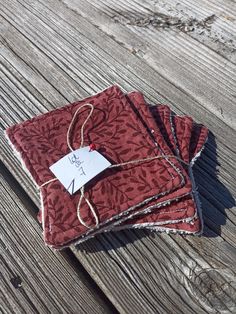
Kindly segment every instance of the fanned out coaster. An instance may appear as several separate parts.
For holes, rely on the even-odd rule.
[[[56,248],[61,248],[75,241],[82,241],[91,234],[96,234],[96,230],[107,224],[112,225],[113,220],[138,213],[143,205],[167,195],[163,201],[169,201],[168,194],[181,188],[185,183],[182,166],[176,158],[168,159],[165,155],[171,156],[171,152],[158,129],[155,134],[158,144],[153,141],[138,113],[138,108],[130,106],[125,96],[117,86],[113,86],[96,95],[45,114],[11,127],[7,129],[6,133],[13,146],[20,155],[26,167],[40,189],[42,202],[42,222],[44,233],[44,239],[46,244]],[[68,130],[77,109],[87,103],[92,104],[94,108],[93,114],[87,122],[83,137],[83,146],[96,143],[96,150],[114,165],[123,163],[155,157],[157,159],[105,170],[86,184],[82,202],[79,191],[71,196],[66,189],[58,180],[49,182],[55,178],[49,167],[70,152],[67,140]],[[88,108],[83,108],[75,120],[70,139],[71,145],[75,150],[81,146],[81,129],[89,114]],[[94,215],[85,199],[90,201],[96,213],[99,223],[95,225]],[[78,218],[78,205],[80,201],[80,216],[89,228],[83,225]],[[159,180],[154,180],[153,173]],[[177,195],[183,195],[181,191]]]
[[[206,140],[207,128],[194,124],[191,118],[172,116],[168,106],[160,106],[149,109],[141,93],[137,92],[130,93],[127,97],[117,86],[112,86],[101,92],[85,99],[52,111],[6,129],[6,134],[11,144],[40,190],[42,209],[42,221],[44,240],[47,245],[59,249],[73,244],[82,242],[98,233],[119,228],[134,227],[145,227],[157,230],[197,233],[200,229],[200,223],[198,205],[195,195],[195,184],[192,174],[189,170],[199,155]],[[78,185],[78,191],[74,191],[75,183],[83,179],[78,176],[89,175],[84,170],[92,168],[94,172],[98,163],[98,158],[88,165],[90,147],[103,156],[111,165],[87,182],[84,187]],[[68,176],[70,166],[75,170],[74,178],[71,182],[72,190],[61,183],[63,178]],[[52,165],[63,159],[66,163],[60,163],[58,180],[52,171]],[[81,159],[84,155],[75,151],[79,149],[87,150],[85,160]]]

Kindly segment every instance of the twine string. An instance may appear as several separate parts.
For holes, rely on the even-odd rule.
[[[78,108],[75,112],[70,123],[69,128],[68,126],[67,137],[67,144],[70,150],[73,151],[75,151],[74,150],[70,144],[70,133],[77,115],[81,109],[87,106],[90,107],[90,111],[87,117],[83,123],[81,127],[81,141],[80,148],[82,148],[84,143],[84,128],[86,124],[90,118],[94,110],[94,106],[92,104],[88,103],[86,103]]]
[[[90,118],[94,110],[94,106],[90,103],[86,103],[78,108],[75,112],[73,116],[67,131],[67,137],[66,135],[68,148],[73,152],[74,150],[70,142],[70,134],[77,115],[81,109],[87,106],[90,107],[90,111],[87,117],[83,123],[81,127],[81,139],[80,148],[82,148],[84,144],[84,129],[86,124]],[[79,201],[77,205],[77,216],[80,223],[89,229],[93,228],[87,224],[83,219],[81,216],[80,209],[83,198],[85,200],[92,213],[95,220],[95,228],[99,224],[99,220],[95,210],[93,206],[89,200],[85,195],[84,193],[85,189],[85,185],[80,188],[80,197]],[[133,160],[117,164],[110,165],[107,169],[112,168],[120,167],[132,164],[137,164],[139,163],[151,161],[156,159],[167,158],[173,158],[188,166],[190,165],[177,156],[171,155],[158,155],[160,156],[148,157],[146,158]],[[40,187],[41,188],[48,184],[57,180],[59,180],[57,178],[53,178],[43,183]]]

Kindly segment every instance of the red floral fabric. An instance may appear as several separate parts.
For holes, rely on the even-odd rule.
[[[114,164],[150,157],[161,156],[161,158],[136,164],[106,170],[90,181],[85,187],[85,195],[91,201],[99,220],[99,225],[94,228],[94,218],[86,202],[82,201],[80,213],[84,221],[93,228],[88,229],[79,222],[77,215],[77,206],[80,196],[79,191],[71,196],[58,180],[41,187],[42,209],[42,219],[45,243],[55,248],[61,248],[75,241],[79,242],[98,233],[119,224],[128,219],[135,225],[135,216],[139,214],[139,219],[149,219],[149,214],[141,217],[140,214],[149,212],[154,222],[164,226],[168,225],[169,229],[190,229],[197,226],[195,203],[192,204],[192,183],[184,166],[174,157],[165,157],[184,152],[180,157],[189,162],[201,149],[201,144],[197,143],[199,138],[204,142],[206,132],[197,126],[198,135],[189,131],[193,126],[193,121],[189,118],[188,124],[174,117],[174,128],[169,108],[165,106],[160,107],[156,112],[157,117],[148,109],[141,93],[131,93],[129,97],[125,96],[117,86],[113,86],[100,93],[11,127],[7,129],[6,133],[15,148],[20,154],[22,159],[38,187],[54,177],[48,167],[67,154],[69,150],[66,140],[67,131],[75,111],[83,104],[90,103],[94,105],[94,112],[86,125],[84,141],[86,147],[91,143],[96,143],[96,149]],[[70,140],[74,149],[80,148],[80,134],[81,127],[88,114],[88,109],[84,108],[76,119]],[[186,220],[194,223],[186,225]],[[189,146],[191,151],[191,159],[189,153]],[[194,146],[191,138],[195,140]]]
[[[148,132],[144,124],[139,117],[137,108],[130,106],[125,96],[117,86],[113,86],[102,92],[86,99],[50,112],[9,128],[7,134],[12,143],[20,154],[27,168],[39,186],[54,177],[48,167],[69,152],[66,140],[67,131],[72,118],[77,108],[83,104],[90,103],[94,105],[94,113],[86,126],[84,143],[88,146],[91,142],[96,143],[98,151],[114,164],[136,159],[141,159],[158,155],[171,153],[160,132],[157,128],[156,131],[157,147]],[[112,169],[108,169],[92,180],[86,186],[85,193],[87,198],[92,201],[100,222],[98,228],[123,214],[130,213],[143,204],[150,201],[154,197],[158,199],[162,195],[167,195],[183,185],[184,179],[181,171],[182,167],[177,160],[172,160],[171,164],[165,157],[136,165]],[[91,232],[78,221],[77,214],[77,205],[81,194],[77,193],[71,196],[57,180],[41,188],[41,192],[43,203],[43,225],[45,242],[54,247],[60,247]],[[71,140],[74,150],[80,146],[80,133],[81,127],[89,111],[85,108],[79,116],[73,129],[73,136]],[[81,215],[86,223],[93,226],[94,220],[87,204],[83,201],[81,207]],[[158,180],[153,177],[154,172]]]

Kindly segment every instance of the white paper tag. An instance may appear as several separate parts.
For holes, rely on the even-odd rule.
[[[84,185],[97,175],[103,171],[111,165],[111,163],[99,153],[95,150],[91,151],[89,146],[87,146],[71,152],[65,156],[49,167],[49,168],[57,178],[63,185],[71,195],[77,191]]]

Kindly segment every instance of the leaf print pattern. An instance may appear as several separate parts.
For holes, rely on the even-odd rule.
[[[86,126],[84,141],[86,146],[91,142],[95,143],[98,151],[102,150],[105,157],[115,163],[128,161],[134,156],[140,159],[161,154],[162,150],[170,152],[160,133],[158,134],[162,149],[157,148],[133,109],[127,102],[125,97],[118,87],[114,86],[96,95],[55,110],[12,127],[7,130],[8,136],[21,155],[28,169],[39,186],[54,177],[49,170],[50,166],[69,152],[66,142],[66,135],[69,124],[77,108],[84,103],[93,103],[95,108],[94,114]],[[124,166],[118,169],[108,169],[87,184],[85,190],[86,197],[91,200],[99,218],[100,224],[105,224],[107,220],[115,218],[132,208],[133,212],[138,205],[154,196],[158,197],[178,188],[183,182],[183,177],[176,166],[181,167],[176,161],[173,166],[163,158],[152,162],[146,162],[141,165]],[[41,188],[44,210],[43,215],[44,219],[43,223],[45,242],[50,246],[58,247],[87,233],[87,229],[76,220],[77,206],[80,195],[76,192],[72,197],[60,183],[56,181]],[[80,132],[81,126],[89,111],[85,108],[76,119],[70,141],[74,149],[80,146]],[[86,203],[82,200],[81,209],[81,215],[84,221],[93,226],[94,220]],[[159,173],[163,173],[158,186],[152,181],[151,172],[155,172],[158,178]],[[96,207],[99,202],[103,202],[102,206]],[[146,177],[139,173],[145,171]]]
[[[92,142],[96,143],[97,150],[113,163],[118,163],[126,161],[164,153],[169,155],[176,151],[175,143],[171,139],[171,127],[164,131],[160,121],[171,119],[166,106],[159,110],[159,119],[154,128],[155,137],[150,132],[153,126],[153,112],[148,110],[142,95],[138,93],[131,93],[129,103],[118,87],[114,86],[96,95],[32,119],[7,130],[8,135],[13,144],[20,153],[27,167],[39,185],[52,178],[52,175],[48,169],[50,165],[69,152],[65,137],[70,122],[76,109],[85,102],[89,102],[95,105],[96,114],[92,116],[86,128],[85,141],[86,145]],[[180,164],[174,159],[171,164],[168,160],[160,159],[150,162],[141,164],[137,166],[122,167],[118,169],[109,169],[92,180],[86,186],[86,195],[92,202],[99,217],[100,223],[104,224],[111,219],[117,218],[121,213],[128,212],[129,208],[133,208],[144,200],[157,194],[158,200],[149,201],[147,205],[138,206],[134,214],[138,214],[150,207],[164,201],[169,201],[186,196],[185,202],[191,201],[191,193],[192,189],[191,182]],[[46,243],[54,247],[60,247],[71,242],[87,233],[86,229],[79,222],[76,215],[76,207],[79,197],[78,193],[71,197],[60,183],[56,181],[42,188],[44,211],[44,235]],[[157,210],[158,219],[168,220],[170,216],[176,220],[194,216],[193,207],[186,203],[185,208],[176,209],[170,205]],[[87,116],[88,112],[84,109],[76,120],[71,137],[72,144],[75,149],[80,146],[80,126]],[[94,225],[94,219],[85,202],[82,202],[81,213],[85,222]],[[202,145],[196,145],[191,150],[195,152],[199,150]],[[203,142],[207,133],[199,131]],[[166,143],[161,135],[162,131],[165,136]],[[156,149],[155,140],[159,144]],[[181,141],[177,145],[184,145]],[[160,197],[160,193],[167,195]],[[182,127],[177,132],[181,133]],[[95,230],[94,234],[99,231]]]

